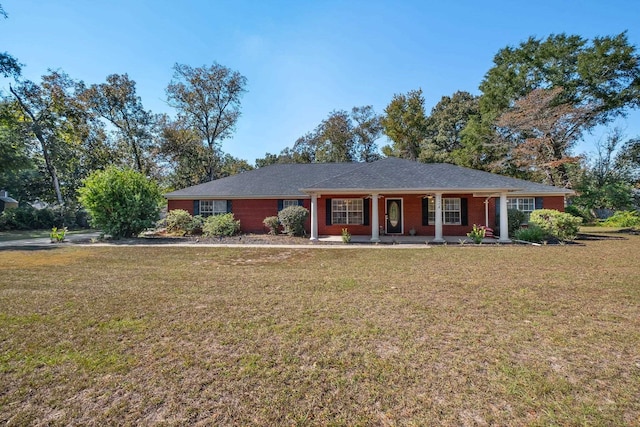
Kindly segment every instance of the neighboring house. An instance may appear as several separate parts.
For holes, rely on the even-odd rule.
[[[475,224],[498,228],[500,241],[508,241],[507,216],[499,214],[513,207],[527,213],[542,208],[564,210],[566,196],[574,191],[447,164],[427,164],[396,158],[388,158],[370,163],[351,163],[277,164],[168,193],[168,209],[182,209],[205,216],[231,212],[240,221],[242,231],[263,233],[266,229],[262,222],[265,217],[277,215],[278,211],[287,206],[300,205],[310,210],[311,214],[307,226],[311,239],[315,240],[321,235],[339,235],[345,227],[353,235],[369,235],[374,243],[378,241],[380,234],[407,235],[413,232],[418,235],[433,236],[433,241],[443,241],[443,236],[464,236]]]
[[[0,213],[9,208],[17,208],[18,206],[18,201],[10,197],[9,198],[8,192],[4,190],[0,190]]]

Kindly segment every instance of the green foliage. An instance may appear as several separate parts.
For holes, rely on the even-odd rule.
[[[603,223],[603,225],[613,227],[640,227],[640,214],[636,211],[617,211]]]
[[[582,219],[582,223],[590,223],[594,221],[594,217],[588,210],[572,204],[565,207],[565,212],[574,216],[575,217],[579,217]]]
[[[519,230],[526,220],[526,214],[520,210],[514,209],[508,209],[507,213],[508,217],[508,235],[513,236],[516,231]]]
[[[187,211],[182,209],[173,209],[167,213],[166,221],[166,225],[167,231],[172,232],[189,232],[192,228],[193,218],[191,214]]]
[[[518,101],[537,89],[552,90],[563,88],[561,92],[547,108],[542,109],[539,116],[529,115],[522,118],[522,124],[546,118],[551,119],[556,106],[564,105],[580,115],[574,116],[573,112],[565,116],[573,121],[572,128],[563,128],[564,120],[555,126],[556,134],[545,135],[544,141],[553,141],[557,135],[565,138],[585,132],[600,124],[606,124],[624,113],[626,109],[636,107],[640,98],[640,86],[636,83],[640,77],[640,56],[624,32],[614,36],[596,37],[590,41],[577,35],[555,34],[543,39],[531,38],[517,46],[508,46],[500,50],[494,57],[494,65],[486,74],[480,86],[482,94],[479,104],[480,115],[471,118],[462,133],[463,148],[460,152],[459,164],[528,179],[526,165],[519,165],[512,155],[515,146],[529,147],[521,143],[524,138],[537,138],[541,136],[539,129],[532,133],[530,128],[518,136],[496,127],[496,120]],[[550,166],[561,166],[566,161],[573,160],[565,152],[559,159],[563,163],[547,162]],[[535,179],[545,179],[545,174],[536,174]],[[587,114],[580,114],[584,108],[592,108]],[[567,179],[560,167],[560,179]],[[518,137],[502,142],[504,137]]]
[[[241,98],[244,93],[247,81],[240,73],[222,65],[215,63],[211,66],[193,67],[183,64],[175,64],[173,78],[166,90],[169,104],[178,110],[179,117],[195,134],[196,139],[204,149],[196,152],[187,152],[179,149],[180,155],[176,159],[199,163],[205,169],[205,173],[209,180],[216,179],[221,158],[220,147],[221,141],[232,135],[240,113]]]
[[[305,234],[305,222],[309,215],[309,211],[305,208],[301,206],[291,206],[281,210],[278,214],[278,219],[284,228],[284,232],[289,235],[298,236]]]
[[[104,170],[95,171],[83,181],[84,185],[79,190],[79,201],[91,215],[91,224],[115,238],[135,236],[147,228],[152,227],[159,216],[159,205],[162,199],[158,185],[140,173],[129,169],[119,169],[115,167],[110,167]]]
[[[425,101],[421,89],[409,91],[406,95],[397,93],[385,110],[385,114],[381,122],[385,133],[393,143],[393,147],[387,147],[383,148],[383,152],[399,157],[417,161],[420,155],[420,142],[424,140],[427,132],[427,120],[424,105]]]
[[[580,217],[575,217],[567,213],[549,209],[541,209],[532,211],[529,221],[529,225],[534,225],[540,227],[547,237],[554,238],[563,241],[575,239],[579,230],[579,227],[582,221]]]
[[[579,195],[573,199],[573,203],[587,210],[596,209],[608,209],[621,210],[628,209],[633,206],[633,186],[635,179],[635,166],[629,150],[633,145],[634,140],[630,140],[623,144],[624,135],[621,130],[616,128],[609,133],[605,141],[596,144],[596,157],[585,166],[577,178],[575,188]]]
[[[443,96],[436,106],[432,109],[430,115],[426,120],[426,139],[421,143],[420,161],[428,163],[438,162],[457,163],[463,146],[462,141],[462,131],[471,118],[479,113],[478,106],[479,97],[473,95],[467,92],[459,91],[450,96]]]
[[[547,237],[545,232],[539,227],[535,225],[530,225],[525,228],[521,228],[515,231],[514,236],[517,240],[527,241],[528,242],[539,243],[543,241]]]
[[[350,243],[351,241],[352,236],[348,230],[347,228],[343,228],[342,231],[342,242],[345,243]]]
[[[240,232],[240,221],[235,219],[233,213],[225,213],[227,214],[213,215],[206,218],[202,227],[203,235],[207,237],[232,236]]]
[[[75,207],[65,207],[55,206],[51,208],[36,209],[28,205],[24,205],[17,208],[7,209],[0,214],[0,231],[21,230],[49,229],[53,227],[65,227],[72,228],[83,224],[78,224],[77,219],[80,211]]]
[[[91,86],[83,91],[80,95],[85,107],[91,113],[99,120],[103,120],[114,126],[115,145],[118,149],[122,163],[148,176],[153,168],[152,154],[155,150],[154,133],[156,128],[155,117],[151,112],[144,109],[140,97],[136,94],[135,81],[129,79],[128,75],[111,74],[106,79],[106,83]]]
[[[27,130],[20,117],[19,108],[16,103],[6,99],[0,99],[0,168],[3,174],[10,171],[16,171],[31,166],[31,160],[29,156],[29,149],[30,141]],[[6,184],[3,181],[3,189]]]
[[[66,235],[67,229],[66,227],[59,229],[57,227],[53,227],[50,233],[50,236],[51,242],[56,243],[60,243],[64,241]]]
[[[201,232],[204,221],[203,217],[199,215],[193,216],[186,210],[179,209],[175,209],[168,212],[166,219],[166,223],[167,231],[172,232],[181,232],[185,234],[197,234]]]
[[[269,234],[273,235],[277,235],[279,233],[280,223],[280,222],[277,216],[268,216],[270,217],[266,217],[263,221],[263,223],[268,229],[269,227]]]
[[[467,234],[468,237],[472,239],[474,243],[479,244],[481,243],[485,236],[485,228],[481,226],[474,224],[472,230],[468,233]]]
[[[494,57],[494,67],[489,70],[480,86],[483,93],[481,104],[483,112],[504,110],[514,101],[526,95],[535,88],[564,88],[563,97],[557,101],[583,105],[588,104],[599,105],[599,113],[591,124],[604,121],[618,113],[625,107],[636,105],[640,89],[635,82],[640,75],[640,65],[635,47],[629,43],[625,32],[613,36],[595,37],[591,42],[577,35],[555,34],[543,39],[530,38],[516,47],[509,46],[500,50]]]

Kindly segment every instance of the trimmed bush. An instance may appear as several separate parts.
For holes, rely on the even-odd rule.
[[[613,215],[603,222],[603,225],[613,227],[640,227],[640,216],[637,211],[616,211]]]
[[[544,231],[540,227],[533,225],[531,225],[526,228],[521,228],[515,231],[514,235],[515,239],[528,242],[539,243],[545,240],[546,236]]]
[[[508,217],[508,236],[514,236],[515,232],[521,228],[526,219],[526,214],[518,209],[508,209],[507,213]]]
[[[581,218],[575,217],[567,213],[549,209],[535,210],[530,214],[529,225],[539,226],[548,238],[555,238],[562,241],[575,239],[579,230],[579,226],[582,222]]]
[[[281,210],[278,214],[278,218],[283,227],[286,234],[294,236],[301,236],[306,234],[305,227],[305,222],[309,215],[309,211],[305,208],[301,206],[291,206]]]
[[[181,209],[175,209],[170,211],[169,211],[166,217],[166,225],[167,231],[172,232],[190,232],[192,228],[193,217],[188,211]]]
[[[205,218],[200,215],[196,215],[192,217],[192,221],[190,225],[191,229],[190,227],[189,233],[192,234],[202,234]]]
[[[240,221],[235,219],[233,213],[229,213],[225,214],[210,216],[206,218],[202,227],[203,235],[207,237],[211,237],[232,236],[236,234],[240,231]]]
[[[269,234],[273,235],[277,235],[279,233],[280,223],[280,222],[277,216],[268,216],[270,217],[266,217],[263,221],[263,223],[269,230]]]

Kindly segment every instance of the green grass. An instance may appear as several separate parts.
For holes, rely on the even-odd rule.
[[[588,240],[581,245],[547,246],[449,246],[415,249],[306,249],[122,247],[67,247],[36,251],[0,251],[0,421],[9,425],[199,425],[640,425],[640,268],[637,261],[640,236],[629,235],[622,239]]]

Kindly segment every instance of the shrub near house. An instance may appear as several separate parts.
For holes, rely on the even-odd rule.
[[[110,167],[102,171],[95,171],[83,181],[84,185],[78,190],[80,195],[79,200],[91,215],[91,224],[115,238],[135,236],[147,228],[154,226],[155,222],[159,217],[161,195],[157,185],[142,174],[130,169],[119,169],[115,167]]]
[[[563,212],[549,209],[534,210],[530,215],[529,224],[540,228],[547,238],[555,238],[561,241],[573,240],[576,238],[582,219]]]
[[[204,237],[209,237],[232,236],[236,234],[240,231],[240,221],[236,220],[231,212],[226,214],[222,214],[210,216],[206,218],[202,227]]]

